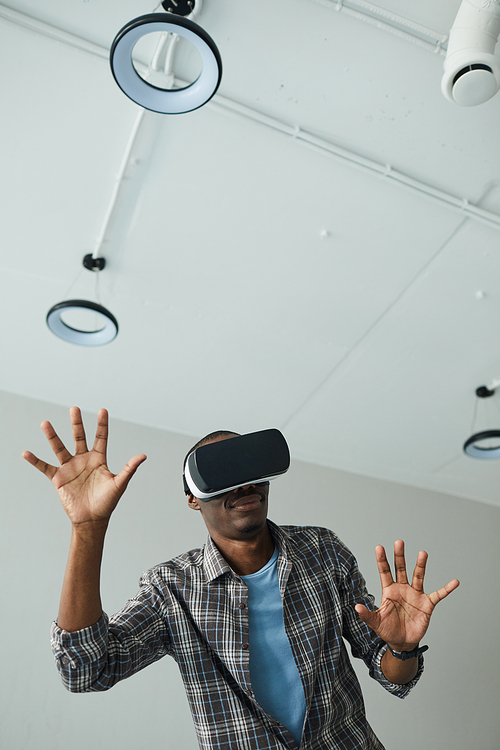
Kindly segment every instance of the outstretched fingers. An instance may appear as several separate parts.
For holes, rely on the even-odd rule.
[[[135,473],[140,464],[142,464],[148,458],[143,454],[138,454],[129,460],[127,463],[115,478],[115,485],[123,492],[126,488],[130,480]]]
[[[45,462],[40,460],[39,458],[29,451],[25,451],[21,454],[23,458],[42,473],[46,475],[51,481],[57,470],[55,467]]]
[[[434,606],[449,595],[453,591],[460,585],[459,579],[454,579],[445,586],[436,591],[429,595],[429,599]]]
[[[93,448],[93,450],[104,455],[106,458],[108,434],[108,413],[106,409],[100,409],[97,418],[97,425],[95,438]]]
[[[396,577],[396,581],[399,583],[407,584],[408,582],[406,570],[406,566],[404,550],[404,543],[401,539],[394,542],[394,562]]]
[[[55,431],[51,423],[47,421],[41,423],[41,428],[47,439],[54,453],[58,459],[61,465],[71,459],[71,455]]]
[[[363,622],[370,628],[376,632],[380,628],[381,620],[380,610],[373,611],[369,610],[365,605],[359,603],[355,605],[355,609],[361,621]]]
[[[393,584],[394,582],[389,564],[387,560],[386,553],[384,547],[379,544],[375,549],[376,558],[382,586],[383,589]]]
[[[77,407],[72,407],[70,410],[70,416],[72,427],[73,436],[75,444],[75,454],[81,454],[88,451],[85,432],[81,414],[81,410]]]
[[[425,591],[423,586],[426,568],[428,558],[428,554],[424,551],[420,551],[417,557],[417,560],[413,574],[412,583],[412,587],[417,591],[421,592]]]

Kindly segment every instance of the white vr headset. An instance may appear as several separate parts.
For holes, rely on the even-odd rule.
[[[189,455],[186,461],[183,477],[185,494],[191,494],[205,502],[244,485],[265,483],[286,472],[290,464],[290,456],[288,446],[282,433],[276,429],[268,429],[218,441],[200,446]]]

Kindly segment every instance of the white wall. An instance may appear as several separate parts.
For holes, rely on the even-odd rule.
[[[426,672],[413,694],[403,702],[391,696],[370,680],[362,663],[359,668],[369,719],[388,750],[497,750],[500,745],[500,730],[497,717],[500,694],[500,653],[497,646],[500,615],[497,578],[500,562],[500,509],[448,496],[357,476],[295,461],[289,473],[271,485],[270,516],[275,522],[320,525],[334,529],[355,554],[371,590],[379,599],[380,587],[373,549],[379,542],[390,548],[397,537],[406,540],[410,568],[420,547],[430,552],[426,590],[437,588],[457,576],[462,586],[437,608],[427,637]],[[2,654],[0,708],[0,745],[6,750],[62,750],[165,748],[196,750],[197,744],[182,685],[173,661],[164,659],[104,694],[70,695],[60,685],[49,647],[48,629],[56,614],[69,537],[69,524],[50,483],[20,457],[24,448],[51,459],[39,423],[50,418],[63,438],[71,444],[67,409],[0,392],[1,443],[0,458],[0,517],[2,588]],[[109,465],[114,472],[135,452],[148,453],[148,461],[139,470],[113,517],[106,545],[103,576],[103,603],[110,614],[137,590],[137,580],[143,569],[204,542],[206,534],[201,517],[187,508],[182,489],[180,466],[185,453],[199,436],[190,438],[111,419]],[[95,416],[84,414],[90,435],[95,430]]]

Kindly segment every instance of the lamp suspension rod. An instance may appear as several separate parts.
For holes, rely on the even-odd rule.
[[[161,56],[166,45],[165,61],[163,65],[163,72],[166,77],[166,87],[172,87],[175,81],[174,68],[174,61],[177,44],[180,38],[179,34],[170,33],[166,32],[164,43],[158,45],[151,62],[151,67],[154,71],[159,70],[161,63]],[[203,0],[196,0],[193,4],[191,12],[185,18],[192,20],[199,15],[203,4]]]
[[[117,204],[121,187],[125,179],[126,173],[130,165],[132,155],[146,110],[141,107],[138,112],[135,120],[124,152],[119,170],[116,176],[110,201],[92,256],[94,258],[101,257],[101,250],[113,215]],[[167,62],[170,67],[173,66],[173,57],[177,35],[173,35],[166,33],[161,35],[160,39],[144,77],[146,80],[153,70],[157,70],[158,65],[165,47],[167,46],[165,73],[170,74],[173,78],[173,73],[167,70]]]
[[[126,172],[129,167],[132,151],[136,142],[140,127],[144,116],[145,111],[142,107],[137,114],[122,160],[119,170],[115,178],[111,199],[92,255],[93,258],[101,257],[101,249],[105,239],[109,225],[116,207],[121,186],[124,180]]]

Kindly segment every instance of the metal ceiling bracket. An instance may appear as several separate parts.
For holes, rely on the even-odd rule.
[[[181,16],[185,16],[189,15],[194,11],[196,0],[165,0],[161,4],[165,11]]]
[[[487,386],[483,385],[483,386],[478,387],[475,392],[477,397],[482,398],[486,398],[490,397],[494,395],[495,391],[494,389],[489,389]]]
[[[101,257],[95,257],[91,254],[86,254],[83,259],[83,266],[87,269],[93,271],[100,271],[104,269],[105,265],[105,258]]]

